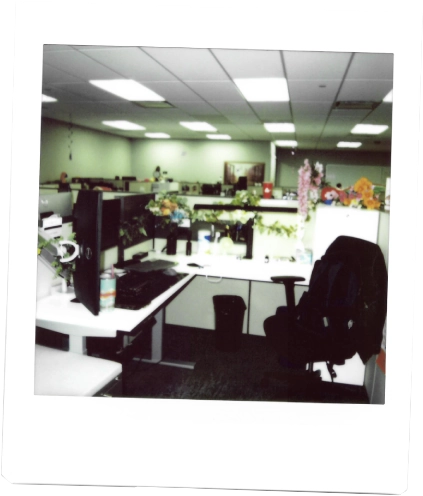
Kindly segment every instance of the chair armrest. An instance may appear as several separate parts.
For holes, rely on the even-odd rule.
[[[271,280],[276,283],[280,283],[284,284],[286,283],[291,284],[295,284],[296,282],[300,282],[305,281],[305,277],[295,276],[275,276],[271,277]]]
[[[305,277],[295,276],[274,276],[270,279],[276,283],[281,283],[285,285],[286,302],[287,302],[288,311],[293,315],[295,310],[295,300],[294,287],[296,282],[300,282],[305,281]]]

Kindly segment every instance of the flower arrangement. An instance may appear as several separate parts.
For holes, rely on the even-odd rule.
[[[371,181],[364,177],[362,177],[352,186],[344,190],[331,187],[326,187],[321,190],[321,199],[324,203],[329,204],[340,205],[357,208],[364,208],[370,210],[376,210],[380,208],[382,204],[380,200],[380,195],[383,191],[383,187],[375,186]]]
[[[193,213],[191,209],[187,204],[187,200],[174,194],[161,194],[157,200],[151,200],[146,207],[146,208],[155,215],[163,218],[165,222],[181,223],[184,218],[192,218]]]
[[[308,219],[308,212],[310,207],[315,206],[318,201],[318,193],[323,184],[323,180],[324,174],[323,165],[318,162],[315,164],[310,163],[309,159],[304,159],[304,165],[299,170],[298,189],[299,213],[304,219]]]
[[[365,177],[361,177],[353,186],[343,189],[333,187],[328,183],[324,181],[324,174],[323,165],[318,162],[313,165],[308,159],[304,159],[304,165],[299,168],[298,189],[298,201],[299,203],[298,212],[301,218],[305,220],[309,220],[309,210],[314,209],[319,202],[331,205],[337,205],[374,210],[380,209],[382,204],[380,196],[384,189],[383,187],[374,185],[370,180]]]

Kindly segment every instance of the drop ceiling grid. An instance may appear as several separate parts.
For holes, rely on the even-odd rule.
[[[302,80],[297,79],[293,80],[289,80],[288,84],[291,103],[300,102],[327,102],[334,103],[338,92],[342,85],[343,80],[321,80],[312,79]]]
[[[91,79],[115,79],[120,77],[120,75],[114,71],[76,50],[71,51],[55,52],[46,52],[44,55],[44,62],[60,70],[74,74],[78,74],[79,78],[87,81]]]
[[[254,78],[258,77],[263,78],[280,78],[285,76],[282,66],[280,52],[273,50],[243,50],[221,49],[211,49],[212,52],[232,79],[239,78]]]
[[[392,82],[388,80],[368,80],[360,79],[362,80],[355,79],[357,80],[345,80],[337,100],[349,101],[350,100],[381,102],[392,88]]]
[[[368,80],[377,79],[375,80],[384,79],[390,81],[392,85],[393,75],[393,65],[394,59],[393,54],[382,54],[360,53],[355,53],[348,71],[347,76],[347,80],[356,79],[370,79]]]
[[[121,76],[127,78],[136,80],[140,82],[161,81],[177,81],[176,77],[158,63],[147,54],[137,47],[114,48],[103,50],[94,49],[90,48],[83,48],[79,51],[94,60],[109,68]]]
[[[74,104],[94,102],[99,105],[89,107],[98,113],[99,124],[107,114],[127,117],[144,126],[143,121],[164,130],[170,127],[172,118],[178,120],[173,126],[187,136],[197,140],[199,135],[180,127],[179,120],[192,120],[204,116],[219,122],[229,121],[225,128],[235,134],[247,134],[249,138],[270,141],[283,135],[272,135],[263,128],[262,122],[270,121],[294,122],[297,128],[297,138],[301,146],[304,126],[308,123],[316,130],[326,119],[336,96],[345,100],[381,100],[392,88],[393,57],[386,53],[384,57],[363,54],[258,50],[195,49],[176,48],[172,49],[137,47],[103,47],[81,46],[77,47],[49,46],[45,51],[43,88],[51,88],[51,94],[68,103],[63,109],[43,110],[45,116],[61,119]],[[178,108],[178,114],[166,114],[160,109],[154,119],[145,114],[139,106],[121,113],[118,107],[121,100],[89,84],[87,80],[107,74],[109,78],[126,77],[130,74]],[[282,56],[288,77],[291,102],[286,104],[269,104],[247,103],[231,79],[235,77],[260,76],[278,77],[283,74]],[[391,109],[372,113],[376,122],[391,122]],[[83,126],[83,110],[77,104],[73,109],[80,117]],[[351,63],[344,83],[342,78],[351,59]],[[331,126],[321,135],[325,139],[330,133]],[[373,78],[364,82],[360,80],[364,75]],[[368,113],[362,119],[368,122],[372,115]],[[351,112],[351,128],[356,122]],[[336,116],[331,115],[328,121],[328,126]],[[101,111],[102,105],[106,105],[104,115]],[[375,70],[370,70],[369,65],[373,64]],[[386,140],[388,133],[380,138]]]
[[[167,68],[173,74],[181,80],[186,81],[228,81],[228,77],[208,49],[172,48],[164,50],[160,48],[143,48],[144,51],[152,56],[156,60]]]
[[[321,52],[313,52],[283,51],[283,57],[285,64],[288,81],[293,80],[312,80],[316,79],[327,80],[343,80],[349,61],[351,57],[351,53]]]

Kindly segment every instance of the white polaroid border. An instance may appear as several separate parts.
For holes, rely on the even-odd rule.
[[[220,489],[399,494],[407,489],[414,314],[422,303],[414,303],[416,269],[416,236],[418,197],[417,179],[419,127],[421,15],[417,12],[379,2],[354,2],[348,9],[336,1],[298,2],[287,8],[284,2],[264,0],[256,4],[234,1],[197,2],[191,1],[63,1],[16,1],[10,225],[9,276],[6,343],[2,476],[11,484],[214,488]],[[33,393],[34,337],[36,272],[37,206],[40,146],[40,104],[43,44],[169,46],[371,52],[394,53],[394,85],[388,329],[386,405],[349,405],[125,399],[37,397]]]

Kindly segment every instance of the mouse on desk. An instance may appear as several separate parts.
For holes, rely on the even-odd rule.
[[[164,274],[168,276],[176,276],[178,274],[175,270],[171,268],[166,268],[168,269],[163,270],[163,274]]]

